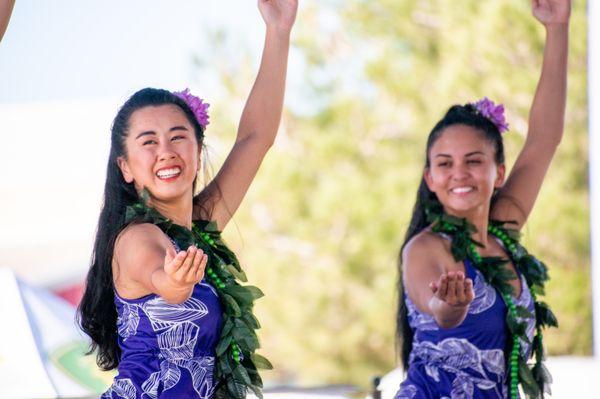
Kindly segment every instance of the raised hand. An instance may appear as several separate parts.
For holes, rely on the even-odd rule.
[[[187,250],[176,253],[169,247],[165,256],[164,270],[172,285],[176,287],[187,287],[192,286],[198,283],[202,280],[207,262],[207,256],[202,250],[198,249],[194,246],[190,246]]]
[[[283,31],[290,31],[295,21],[298,5],[298,0],[258,0],[258,6],[261,14],[267,26]]]
[[[571,0],[532,0],[532,12],[535,18],[537,19],[546,26],[556,24],[567,24],[569,21],[571,9]]]
[[[470,278],[466,278],[463,272],[458,272],[450,271],[450,272],[442,274],[437,281],[431,282],[429,286],[435,297],[453,307],[463,307],[469,305],[474,299],[473,283]]]

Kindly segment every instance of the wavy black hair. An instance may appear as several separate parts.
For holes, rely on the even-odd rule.
[[[173,104],[181,109],[194,129],[199,147],[203,144],[204,128],[199,124],[190,108],[185,101],[165,89],[145,88],[132,95],[119,110],[113,122],[111,132],[111,145],[108,162],[103,202],[98,222],[92,256],[83,296],[78,308],[77,318],[79,326],[91,339],[88,355],[96,351],[96,362],[102,370],[111,370],[118,366],[121,353],[117,340],[117,313],[114,301],[114,292],[112,263],[115,241],[120,232],[125,228],[124,224],[126,207],[140,201],[133,183],[126,183],[116,160],[122,156],[127,156],[125,145],[125,141],[129,133],[131,115],[143,107]]]
[[[422,177],[417,193],[416,200],[409,225],[399,252],[398,261],[398,279],[397,283],[398,301],[396,324],[396,336],[397,346],[400,350],[400,358],[405,371],[408,369],[409,358],[412,347],[414,333],[408,322],[408,313],[406,305],[402,275],[402,253],[405,247],[410,240],[429,225],[425,213],[425,204],[432,201],[438,201],[437,196],[430,190]],[[504,164],[505,160],[503,140],[499,130],[493,122],[479,113],[473,104],[452,106],[430,132],[427,140],[424,169],[430,168],[429,152],[436,141],[443,135],[446,128],[455,125],[464,125],[474,128],[483,138],[494,146],[494,159],[497,165]]]

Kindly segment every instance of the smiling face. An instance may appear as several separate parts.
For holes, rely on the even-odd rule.
[[[457,124],[446,127],[430,148],[428,155],[429,165],[424,172],[424,178],[430,190],[435,193],[438,199],[448,213],[463,217],[478,211],[489,211],[490,201],[495,188],[501,187],[504,181],[505,166],[496,164],[494,145],[484,137],[482,133],[470,126]]]
[[[144,187],[150,192],[152,199],[167,203],[174,202],[187,196],[192,197],[193,193],[193,184],[199,166],[200,152],[200,147],[196,138],[194,128],[182,110],[178,106],[171,104],[156,106],[149,106],[138,109],[130,116],[128,132],[124,145],[126,155],[118,158],[118,164],[126,182],[134,184],[139,193]]]

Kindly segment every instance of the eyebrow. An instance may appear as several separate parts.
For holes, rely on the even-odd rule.
[[[475,155],[486,155],[484,152],[480,151],[475,151],[473,152],[472,152],[465,154],[465,157],[467,157]],[[438,154],[434,157],[444,157],[451,158],[452,156],[448,154]]]
[[[156,133],[157,132],[149,130],[151,131],[146,131],[142,132],[136,136],[136,140],[140,138],[141,137],[149,135],[156,135]],[[188,129],[184,126],[175,126],[171,128],[170,127],[169,132],[178,131],[188,131]]]

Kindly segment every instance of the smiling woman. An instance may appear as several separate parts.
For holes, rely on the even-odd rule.
[[[255,352],[258,342],[255,331],[259,325],[252,312],[254,300],[263,295],[257,287],[239,285],[247,280],[235,256],[221,240],[220,232],[227,224],[243,199],[264,157],[274,141],[281,118],[290,35],[297,9],[297,0],[260,0],[259,9],[267,26],[265,44],[260,70],[243,112],[234,146],[216,177],[194,198],[205,130],[208,123],[207,104],[187,91],[177,93],[149,88],[137,91],[120,109],[113,123],[103,206],[99,220],[92,261],[79,311],[81,328],[92,338],[92,351],[97,349],[97,364],[107,370],[117,368],[118,374],[102,398],[159,398],[174,397],[197,398],[244,398],[249,389],[260,395],[262,384],[257,368],[270,368],[270,363]]]
[[[402,344],[402,359],[407,375],[397,394],[396,399],[453,397],[472,398],[519,398],[519,385],[528,397],[537,398],[547,391],[551,380],[543,364],[542,327],[557,325],[556,319],[545,303],[538,300],[536,295],[543,295],[548,274],[546,266],[528,253],[519,243],[519,233],[532,209],[548,168],[563,134],[565,104],[570,0],[532,0],[532,13],[546,28],[546,44],[541,76],[531,110],[527,140],[506,182],[502,134],[508,127],[504,119],[504,108],[485,98],[477,102],[452,106],[430,132],[427,142],[423,174],[411,220],[401,251],[399,266],[397,332]]]

